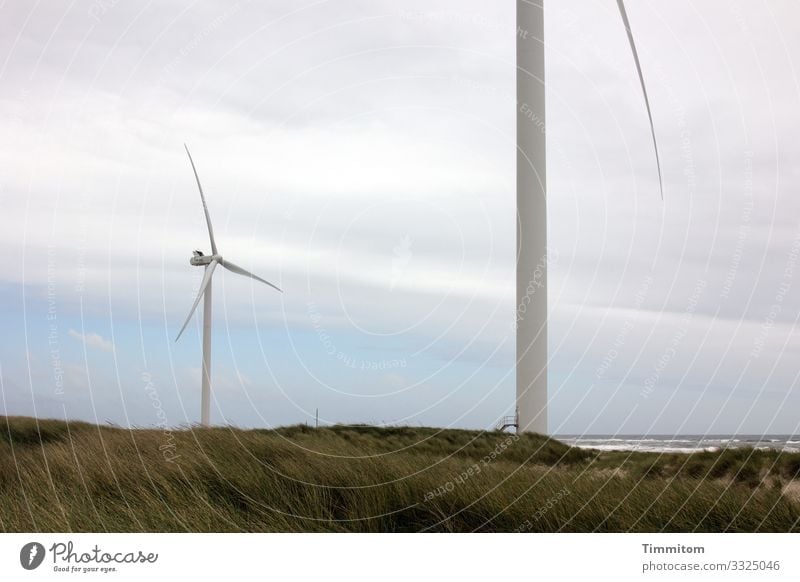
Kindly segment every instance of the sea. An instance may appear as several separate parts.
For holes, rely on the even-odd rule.
[[[554,438],[571,445],[583,448],[610,451],[629,451],[675,453],[689,453],[701,451],[718,451],[722,449],[749,447],[762,450],[781,450],[787,452],[800,452],[800,435],[626,435],[559,435]]]

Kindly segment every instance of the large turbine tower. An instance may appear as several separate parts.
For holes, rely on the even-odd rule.
[[[215,269],[218,264],[230,271],[259,281],[281,292],[278,287],[225,259],[219,254],[215,241],[211,220],[198,174],[192,158],[187,146],[185,146],[194,174],[200,194],[210,239],[211,255],[206,255],[199,251],[194,251],[189,263],[194,266],[203,266],[205,271],[197,297],[175,341],[177,342],[186,328],[202,297],[204,301],[203,320],[203,357],[201,387],[201,426],[210,426],[210,400],[211,384],[210,380],[211,360],[212,287],[212,277]]]
[[[517,0],[517,73],[517,254],[516,375],[517,407],[516,422],[518,431],[548,432],[547,411],[547,358],[547,243],[546,188],[545,89],[544,0]],[[648,98],[638,56],[623,1],[616,0],[628,38],[643,94],[654,146],[662,198],[661,172],[654,127]]]

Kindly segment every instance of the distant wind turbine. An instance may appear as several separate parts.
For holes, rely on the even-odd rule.
[[[203,322],[203,356],[201,390],[201,426],[210,426],[210,388],[211,350],[212,296],[212,277],[215,269],[218,264],[230,271],[259,281],[281,292],[277,286],[265,280],[229,261],[224,259],[217,249],[210,217],[203,191],[195,165],[187,146],[184,145],[192,167],[200,194],[208,230],[212,255],[205,255],[197,249],[189,261],[192,266],[205,266],[205,271],[197,297],[175,341],[177,342],[186,328],[202,298],[204,299]]]
[[[545,61],[543,0],[517,0],[517,224],[516,397],[516,422],[518,431],[548,432],[547,411],[548,398],[547,387],[547,249],[545,103]],[[643,95],[654,147],[660,192],[663,200],[663,188],[658,148],[648,95],[627,13],[622,0],[616,1],[628,39]]]

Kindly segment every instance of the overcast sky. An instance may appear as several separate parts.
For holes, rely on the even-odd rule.
[[[284,288],[284,294],[224,271],[214,276],[214,422],[258,427],[312,421],[317,407],[322,421],[490,428],[514,407],[515,31],[514,1],[221,1],[128,3],[111,0],[37,3],[13,0],[0,6],[0,235],[6,260],[0,275],[0,373],[4,412],[144,426],[187,424],[199,419],[200,318],[195,318],[179,344],[173,341],[196,293],[203,272],[187,263],[193,249],[210,251],[201,206],[183,145],[188,142],[198,166],[222,255]],[[559,433],[800,433],[800,336],[795,329],[800,313],[800,115],[800,8],[793,0],[673,2],[630,0],[627,5],[649,91],[662,157],[666,200],[660,201],[647,119],[625,35],[614,0],[558,0],[546,4],[551,431]]]

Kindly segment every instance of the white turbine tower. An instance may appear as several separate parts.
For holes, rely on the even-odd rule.
[[[547,413],[548,394],[547,389],[547,253],[545,99],[545,64],[543,0],[517,0],[517,204],[517,253],[516,422],[518,431],[548,432]],[[662,200],[663,190],[658,150],[650,106],[637,52],[623,1],[616,0],[626,32],[641,86],[652,135]]]
[[[211,255],[205,255],[199,251],[195,251],[189,263],[194,266],[205,266],[205,271],[197,297],[175,341],[177,342],[186,328],[202,297],[204,299],[203,322],[203,356],[201,390],[201,426],[210,426],[210,397],[211,385],[210,380],[211,358],[212,289],[212,277],[215,269],[218,264],[230,271],[259,281],[281,292],[277,286],[249,272],[235,264],[223,258],[216,245],[211,220],[202,188],[196,168],[187,146],[184,145],[192,167],[200,194],[210,239]]]

